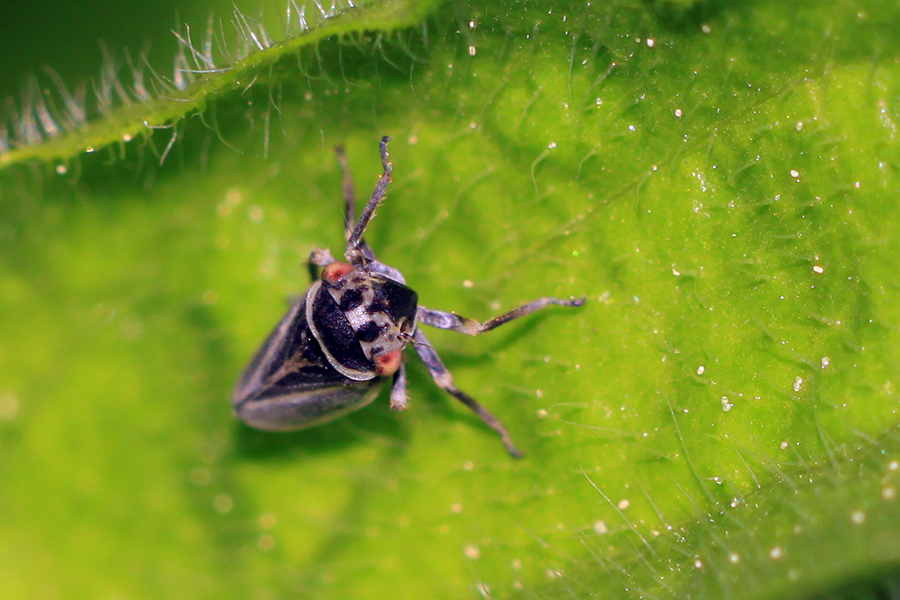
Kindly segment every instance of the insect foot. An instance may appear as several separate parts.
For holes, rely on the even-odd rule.
[[[346,244],[343,261],[335,259],[328,250],[313,250],[308,265],[315,281],[304,295],[297,299],[252,358],[235,386],[233,401],[235,416],[250,426],[264,430],[297,430],[328,422],[368,405],[377,397],[382,381],[391,377],[390,406],[400,411],[407,407],[406,372],[401,353],[410,343],[437,385],[472,410],[480,419],[498,434],[511,457],[522,457],[504,425],[477,401],[456,386],[451,375],[418,324],[477,335],[552,305],[579,307],[585,299],[541,298],[484,322],[422,306],[399,270],[379,261],[363,236],[393,177],[387,149],[390,137],[383,137],[379,146],[383,171],[358,219],[355,215],[354,188],[343,148],[336,149],[343,176]]]

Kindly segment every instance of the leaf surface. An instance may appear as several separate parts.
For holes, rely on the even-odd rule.
[[[107,109],[88,101],[91,125],[49,134],[35,93],[16,102],[0,156],[0,574],[11,597],[253,598],[561,598],[616,597],[782,598],[883,589],[900,560],[898,400],[898,118],[898,8],[886,3],[775,3],[521,2],[422,4],[376,0],[354,10],[343,7],[284,44],[263,44],[219,73],[181,73],[193,82],[139,102],[125,69],[110,80],[132,86]],[[367,196],[379,172],[377,140],[389,133],[395,180],[366,237],[383,261],[400,268],[425,305],[483,319],[543,295],[588,297],[582,309],[553,308],[475,339],[440,331],[428,334],[460,385],[501,419],[528,457],[515,462],[477,418],[438,390],[410,352],[410,410],[390,412],[385,393],[372,407],[313,430],[280,435],[249,430],[230,417],[230,393],[244,363],[308,280],[304,261],[312,248],[341,248],[341,179],[331,147],[345,144],[360,196]],[[256,36],[277,29],[261,18],[244,23]],[[55,117],[64,126],[65,100],[54,87]],[[92,46],[84,52],[85,74],[97,63]]]

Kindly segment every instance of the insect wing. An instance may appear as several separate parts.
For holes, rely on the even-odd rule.
[[[234,391],[233,404],[236,416],[248,424],[259,429],[278,430],[299,429],[331,420],[368,404],[376,397],[380,380],[360,382],[348,379],[332,367],[311,332],[306,319],[306,296],[295,302],[253,357],[243,373]]]

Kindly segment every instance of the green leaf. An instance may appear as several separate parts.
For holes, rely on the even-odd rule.
[[[194,84],[138,102],[124,70],[106,81],[126,81],[129,101],[87,103],[90,125],[72,122],[50,137],[36,98],[63,111],[62,93],[30,84],[9,115],[0,174],[0,573],[6,597],[253,598],[580,598],[595,597],[716,598],[873,597],[894,588],[900,556],[900,434],[898,414],[898,124],[900,7],[872,0],[849,3],[531,2],[422,4],[375,0],[357,9],[344,6],[282,45],[263,44],[222,72],[194,74]],[[542,295],[588,297],[582,309],[554,308],[474,339],[443,331],[428,334],[460,385],[502,420],[527,457],[515,462],[477,417],[438,390],[410,352],[410,409],[400,415],[388,409],[386,394],[365,410],[315,429],[281,435],[249,430],[230,416],[230,391],[246,360],[308,281],[304,261],[312,248],[341,249],[341,176],[331,147],[345,144],[360,197],[367,195],[380,171],[377,142],[390,134],[394,182],[366,237],[383,261],[400,268],[425,305],[484,319]],[[85,74],[95,71],[93,50],[84,52]],[[248,17],[242,31],[263,31]]]

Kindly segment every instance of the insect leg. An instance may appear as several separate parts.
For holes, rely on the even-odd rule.
[[[584,304],[585,298],[564,300],[555,298],[543,297],[484,322],[463,317],[454,313],[435,310],[419,305],[417,309],[417,321],[436,328],[455,331],[471,335],[477,335],[493,329],[508,322],[535,312],[551,305],[577,307]]]
[[[372,272],[381,274],[391,279],[405,284],[405,279],[401,272],[397,269],[373,259],[367,266],[368,270]]]
[[[455,386],[452,375],[446,368],[420,328],[415,330],[414,336],[415,342],[414,347],[437,385],[443,390],[456,398],[477,414],[480,419],[500,435],[503,444],[510,455],[515,458],[520,458],[524,455],[516,447],[512,441],[507,430],[499,420],[473,398]]]
[[[394,374],[392,386],[390,393],[390,407],[394,410],[400,411],[405,410],[408,406],[406,371],[405,365],[402,363],[397,372]]]
[[[328,249],[315,249],[311,252],[307,262],[307,264],[312,282],[316,281],[319,277],[318,267],[324,267],[336,261],[336,260]]]
[[[377,207],[385,197],[386,190],[391,181],[392,169],[388,156],[387,145],[391,138],[385,135],[380,142],[380,151],[383,168],[383,173],[379,178],[373,191],[360,216],[348,238],[344,257],[352,264],[359,264],[359,253],[368,258],[375,258],[363,240],[363,234]]]
[[[345,231],[345,240],[348,242],[352,234],[355,221],[355,192],[353,182],[345,152],[343,146],[338,145],[334,149],[341,169],[343,180],[342,184],[345,207]]]

